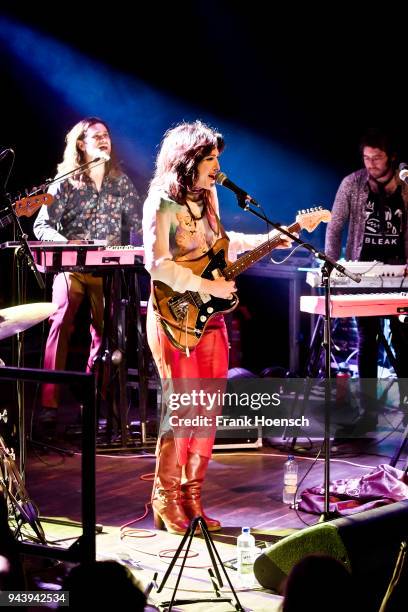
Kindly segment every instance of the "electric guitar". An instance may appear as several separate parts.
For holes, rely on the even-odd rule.
[[[231,299],[221,299],[202,292],[187,291],[183,293],[176,292],[163,282],[153,281],[153,303],[163,329],[173,346],[187,354],[197,346],[209,321],[217,314],[229,313],[235,309],[239,302],[237,294],[233,293]],[[229,263],[227,259],[228,251],[228,239],[224,237],[217,240],[213,247],[204,255],[196,259],[187,261],[177,261],[178,265],[190,268],[194,274],[210,280],[223,276],[228,280],[232,280],[239,274],[268,254],[282,242],[279,234],[237,259],[235,263]],[[320,207],[297,215],[295,223],[288,227],[288,231],[292,233],[305,229],[311,233],[321,222],[328,222],[331,218],[331,212]]]
[[[53,196],[48,193],[38,195],[28,196],[14,202],[11,206],[18,217],[23,216],[31,217],[42,205],[50,205],[53,201]],[[7,213],[10,208],[3,209],[6,212],[5,216],[0,218],[0,229],[13,222],[13,213]]]

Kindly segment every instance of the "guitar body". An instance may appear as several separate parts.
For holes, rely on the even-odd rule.
[[[236,294],[230,299],[220,299],[204,293],[188,291],[184,293],[175,292],[167,284],[154,280],[153,285],[155,309],[163,329],[169,339],[174,346],[185,353],[194,349],[199,342],[210,320],[216,315],[231,312],[236,308],[239,302]],[[223,271],[227,266],[228,240],[221,237],[206,254],[197,259],[185,261],[177,261],[178,265],[191,269],[193,273],[204,278],[212,280],[223,275]]]
[[[236,308],[239,302],[237,295],[233,294],[231,299],[222,299],[200,292],[193,292],[177,293],[164,283],[157,281],[153,281],[153,289],[154,307],[163,329],[173,346],[185,353],[195,348],[199,342],[209,322],[215,315],[231,312]],[[197,259],[185,261],[177,261],[178,265],[191,269],[194,274],[210,280],[223,276],[228,280],[233,280],[238,275],[269,253],[281,243],[281,235],[277,231],[275,235],[241,257],[233,264],[227,262],[228,246],[229,242],[227,238],[220,238],[206,254]],[[287,228],[289,232],[299,232],[302,228],[312,232],[321,221],[328,222],[332,216],[330,212],[319,207],[298,213],[295,223]]]

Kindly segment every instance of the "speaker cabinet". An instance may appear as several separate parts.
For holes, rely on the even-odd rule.
[[[349,568],[363,592],[367,603],[367,610],[378,609],[388,586],[397,559],[401,541],[408,541],[408,499],[400,502],[364,512],[353,516],[340,518],[330,522],[318,524],[282,539],[264,552],[256,561],[254,567],[255,576],[262,586],[278,591],[293,566],[306,555],[314,553],[328,554],[341,561]]]

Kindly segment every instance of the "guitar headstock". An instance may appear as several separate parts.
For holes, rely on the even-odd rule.
[[[296,220],[302,229],[306,229],[308,232],[312,232],[321,222],[328,223],[331,219],[331,212],[328,210],[321,207],[315,207],[313,208],[299,211]]]
[[[36,195],[28,196],[14,202],[13,205],[15,212],[18,217],[23,216],[31,217],[42,205],[50,205],[53,201],[53,195],[47,193]]]

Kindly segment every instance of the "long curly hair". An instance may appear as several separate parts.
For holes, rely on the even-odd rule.
[[[185,204],[187,193],[193,190],[198,175],[197,168],[199,163],[216,147],[221,153],[224,148],[224,140],[221,134],[201,121],[190,122],[183,122],[165,132],[155,164],[155,173],[149,187],[149,193],[153,191],[164,191],[179,204]],[[215,190],[213,191],[203,190],[203,198],[205,207],[213,203]]]
[[[84,151],[78,146],[78,142],[84,140],[88,128],[95,124],[100,123],[104,125],[111,138],[111,134],[109,128],[105,121],[97,117],[87,117],[78,122],[67,134],[65,140],[66,144],[63,155],[63,160],[57,167],[57,176],[60,176],[77,168],[86,162]],[[120,168],[120,166],[112,143],[110,159],[105,166],[106,174],[112,177],[120,177],[123,173]],[[84,174],[89,174],[89,167],[80,173],[74,175],[68,179],[71,183],[76,185],[82,182]]]

